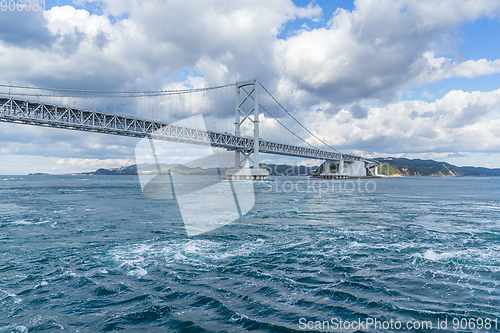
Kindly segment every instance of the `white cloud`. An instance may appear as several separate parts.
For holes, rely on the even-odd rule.
[[[293,100],[298,105],[308,102],[308,98],[324,98],[341,105],[346,105],[361,99],[378,99],[384,101],[394,101],[402,89],[409,85],[420,85],[449,77],[460,76],[471,77],[499,72],[498,61],[490,62],[483,60],[452,64],[450,59],[443,57],[434,58],[434,49],[438,46],[442,46],[444,34],[457,28],[460,23],[471,21],[484,16],[498,16],[500,5],[499,1],[396,1],[359,0],[355,2],[357,8],[351,12],[339,9],[334,14],[327,27],[299,33],[285,41],[277,41],[275,59],[279,72],[281,86],[289,86],[287,90],[282,92],[282,96],[288,96],[297,90],[302,90],[308,93],[305,98]],[[284,84],[284,79],[290,83]]]
[[[461,77],[472,78],[484,75],[489,75],[497,73],[500,73],[500,60],[489,61],[485,59],[481,59],[476,61],[470,60],[463,62],[453,63],[452,60],[444,57],[435,58],[434,53],[430,51],[423,54],[423,58],[419,60],[421,71],[410,83],[410,84],[419,86],[428,83],[454,77]]]
[[[498,148],[498,92],[451,92],[441,99],[430,103],[418,101],[396,102],[405,88],[454,77],[471,78],[500,72],[500,59],[455,60],[439,55],[439,49],[447,48],[445,34],[456,30],[460,24],[485,17],[499,17],[500,3],[496,0],[422,0],[357,0],[353,11],[337,10],[323,28],[301,28],[284,41],[277,38],[287,23],[299,17],[317,22],[323,12],[314,2],[303,8],[296,7],[290,0],[238,2],[229,0],[177,0],[169,1],[109,0],[102,2],[103,15],[97,15],[68,6],[54,7],[22,29],[0,33],[0,81],[42,86],[121,90],[143,90],[180,88],[185,86],[208,87],[258,77],[295,115],[336,147],[383,153],[402,151],[492,151]],[[132,143],[130,139],[23,127],[11,134],[9,125],[1,124],[2,154],[35,154],[65,158],[130,159]],[[149,109],[138,110],[137,116],[149,116]],[[434,98],[424,91],[422,98]],[[2,29],[12,23],[5,20]],[[110,20],[111,15],[123,18]]]
[[[63,174],[81,172],[91,172],[101,168],[110,168],[127,166],[136,162],[132,159],[90,159],[70,158],[44,157],[33,155],[6,155],[2,154],[2,162],[0,166],[1,173],[5,175],[12,175],[25,174],[37,172],[53,174]]]
[[[333,116],[323,112],[319,113],[315,119],[313,127],[321,136],[329,142],[335,142],[337,147],[344,149],[356,149],[366,152],[405,153],[446,152],[496,152],[500,150],[500,90],[489,92],[475,92],[451,91],[442,98],[431,103],[420,101],[404,101],[392,103],[382,107],[371,107],[366,118],[357,119],[352,116],[350,112],[343,110]]]
[[[495,74],[496,73],[500,73],[500,60],[490,61],[485,59],[481,59],[477,61],[470,60],[459,64],[459,65],[454,68],[453,72],[454,76],[458,77],[462,77],[473,78],[478,76]]]
[[[409,84],[418,85],[454,76],[474,77],[499,72],[499,60],[469,61],[453,64],[449,58],[434,56],[434,49],[442,43],[443,34],[454,29],[462,22],[475,20],[480,17],[497,15],[500,5],[497,1],[424,1],[394,0],[390,1],[358,0],[354,11],[337,10],[326,26],[318,29],[301,30],[286,40],[278,40],[277,36],[287,22],[296,18],[317,19],[321,14],[321,8],[313,3],[303,8],[296,7],[290,0],[241,2],[208,0],[202,1],[124,1],[111,0],[102,2],[104,15],[91,15],[87,10],[77,10],[70,6],[54,7],[45,13],[45,22],[38,23],[49,30],[53,41],[44,49],[32,49],[6,42],[0,42],[0,80],[43,85],[122,89],[159,89],[186,68],[198,71],[209,86],[258,76],[272,88],[280,89],[283,97],[293,95],[297,106],[309,107],[322,99],[341,107],[365,99],[395,100],[402,89]],[[119,16],[126,12],[129,16],[112,24],[107,15]]]

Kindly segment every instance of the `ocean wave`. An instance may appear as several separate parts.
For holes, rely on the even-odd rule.
[[[22,302],[22,299],[18,297],[17,296],[16,294],[0,289],[0,300],[3,304],[3,301],[10,299],[14,301],[14,304],[18,304]]]
[[[37,315],[31,320],[30,324],[31,324],[29,328],[30,331],[42,331],[55,330],[53,329],[60,330],[64,330],[64,326],[59,323],[56,317],[52,316],[47,316]]]
[[[44,220],[35,222],[26,220],[27,219],[21,219],[23,220],[18,220],[11,223],[14,225],[40,225],[50,223],[53,221],[49,220]],[[58,223],[57,222],[53,222],[54,225]]]
[[[2,327],[0,327],[0,332],[19,333],[28,333],[29,331],[27,327],[19,324],[10,324],[10,325]]]
[[[17,215],[25,213],[27,209],[27,207],[21,206],[17,204],[0,204],[0,216],[2,216]]]
[[[466,316],[480,318],[499,313],[500,257],[499,214],[496,188],[484,196],[484,189],[468,203],[456,191],[435,195],[442,187],[431,187],[419,197],[402,195],[411,192],[401,181],[384,180],[379,193],[371,200],[354,195],[317,198],[305,196],[272,196],[262,192],[253,212],[222,229],[192,238],[185,235],[176,205],[143,198],[137,183],[113,178],[113,186],[95,185],[92,196],[75,189],[90,190],[91,183],[53,177],[48,187],[40,186],[33,190],[33,183],[16,188],[17,194],[5,190],[0,206],[2,238],[0,309],[6,318],[0,325],[0,332],[50,331],[75,330],[92,332],[109,330],[165,332],[236,332],[247,331],[270,332],[297,332],[299,318],[329,318],[333,315],[349,320],[368,317],[423,320],[429,318]],[[71,190],[71,195],[62,195],[60,188]],[[59,222],[60,229],[53,230],[48,226]],[[384,196],[389,186],[394,192]]]
[[[472,249],[470,248],[462,250],[448,251],[437,252],[432,249],[428,249],[422,254],[415,254],[416,257],[420,257],[432,261],[444,261],[454,259],[462,260],[459,263],[474,265],[487,265],[491,266],[500,265],[500,257],[499,246],[492,246],[487,248],[476,248]]]

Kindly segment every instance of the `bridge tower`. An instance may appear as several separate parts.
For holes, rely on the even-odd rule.
[[[235,150],[235,167],[226,171],[226,177],[234,179],[265,179],[269,174],[267,170],[260,169],[259,164],[259,151],[260,147],[259,126],[259,95],[258,97],[259,83],[258,78],[252,80],[236,82],[235,115],[235,136],[239,137],[241,133],[240,129],[243,123],[247,120],[252,121],[254,126],[253,147],[247,150]],[[253,169],[241,168],[249,159],[253,164]],[[248,106],[253,101],[252,106],[248,113],[243,105]],[[249,157],[253,153],[253,160]]]

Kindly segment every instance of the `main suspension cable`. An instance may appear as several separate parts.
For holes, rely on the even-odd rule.
[[[282,126],[292,134],[305,143],[311,147],[315,149],[319,149],[318,148],[309,143],[304,139],[299,136],[294,132],[286,126],[275,117],[266,109],[259,103],[259,106],[268,114]],[[247,93],[248,96],[248,92],[243,88],[240,88]],[[253,100],[254,100],[254,97],[252,96],[249,97]]]
[[[303,128],[310,134],[319,141],[329,148],[339,153],[341,152],[332,147],[322,140],[308,129],[301,123],[287,110],[286,110],[282,104],[278,102],[278,100],[262,85],[259,81],[259,84],[269,95],[285,112]]]
[[[40,87],[22,86],[14,85],[0,84],[0,87],[9,88],[14,88],[32,90],[52,91],[63,92],[91,93],[105,94],[129,94],[133,96],[118,96],[121,97],[135,97],[138,95],[150,95],[154,96],[174,94],[192,93],[195,92],[206,91],[224,88],[237,85],[234,83],[230,84],[212,87],[202,88],[183,89],[173,90],[145,91],[117,91],[95,90],[87,90],[64,88],[65,89],[55,88],[46,88]],[[63,95],[57,97],[67,97],[69,96]],[[105,98],[109,96],[103,96],[99,98]]]

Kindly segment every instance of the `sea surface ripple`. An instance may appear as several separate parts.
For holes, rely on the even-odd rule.
[[[450,333],[452,318],[500,318],[500,178],[409,178],[363,180],[362,190],[367,181],[375,182],[375,191],[339,191],[320,194],[308,191],[301,178],[288,177],[268,183],[255,183],[256,204],[252,211],[233,223],[197,237],[187,237],[175,200],[150,200],[143,195],[136,176],[0,176],[0,332],[103,332],[119,330],[133,332],[302,332],[298,320],[321,321],[336,318],[352,321],[360,319],[437,321],[447,318]],[[281,181],[291,181],[290,191],[276,191]]]

